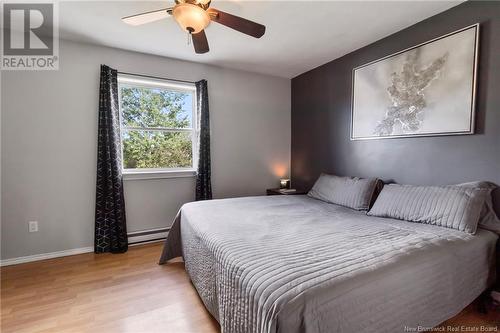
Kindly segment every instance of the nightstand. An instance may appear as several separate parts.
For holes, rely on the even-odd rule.
[[[267,189],[266,192],[267,195],[293,195],[306,194],[307,192],[302,190],[292,189],[283,189],[276,188],[272,189]]]

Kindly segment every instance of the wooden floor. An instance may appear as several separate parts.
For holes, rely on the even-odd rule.
[[[161,248],[160,243],[147,245],[132,247],[126,254],[85,254],[6,267],[1,268],[1,332],[31,333],[84,332],[131,332],[135,333],[146,332],[202,333],[219,332],[219,326],[205,309],[184,270],[182,261],[162,266],[157,265]],[[472,304],[463,313],[447,322],[446,325],[499,325],[497,314],[480,315]]]
[[[156,244],[131,247],[126,254],[85,254],[1,268],[1,333],[45,332],[49,333],[64,332],[176,332],[219,332],[219,326],[205,309],[187,276],[182,262],[161,266],[157,265],[162,245]]]

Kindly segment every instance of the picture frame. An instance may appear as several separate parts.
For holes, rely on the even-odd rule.
[[[359,66],[352,70],[352,82],[350,140],[360,140],[453,135],[469,135],[474,133],[479,34],[479,23],[474,24]]]

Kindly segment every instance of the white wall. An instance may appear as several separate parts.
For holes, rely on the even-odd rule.
[[[265,194],[265,189],[277,185],[280,172],[288,175],[290,156],[290,80],[97,46],[60,41],[60,69],[56,71],[17,71],[3,72],[1,76],[1,154],[2,198],[1,259],[93,246],[93,238],[99,70],[100,64],[106,64],[121,71],[195,81],[203,78],[208,80],[212,137],[212,183],[215,198]],[[128,180],[125,184],[126,206],[129,232],[169,226],[179,206],[194,199],[194,178],[178,178],[155,180]],[[28,233],[28,220],[39,220],[39,233]]]

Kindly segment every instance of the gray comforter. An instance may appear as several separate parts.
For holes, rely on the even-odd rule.
[[[218,200],[190,203],[183,206],[176,219],[166,240],[160,263],[181,255],[184,257],[186,269],[204,304],[221,325],[222,332],[403,332],[407,328],[419,326],[434,326],[454,315],[476,298],[490,283],[497,235],[480,229],[475,236],[448,228],[367,216],[363,213],[303,196],[273,196]]]

